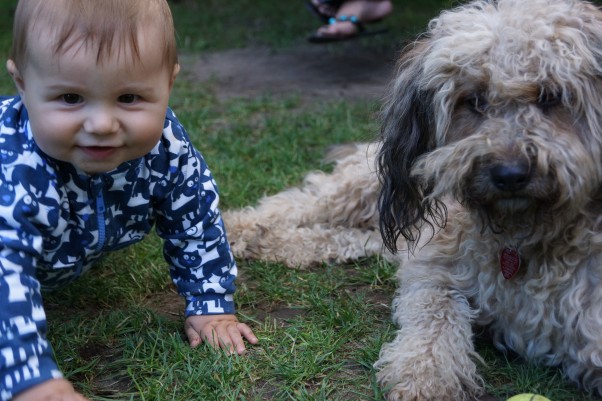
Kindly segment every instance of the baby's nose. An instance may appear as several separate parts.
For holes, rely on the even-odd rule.
[[[87,132],[97,135],[108,135],[117,132],[119,125],[116,118],[109,108],[96,108],[90,112],[85,121],[84,128]]]

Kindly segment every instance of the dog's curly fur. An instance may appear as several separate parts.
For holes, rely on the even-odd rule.
[[[474,326],[488,326],[497,347],[515,352],[536,363],[560,366],[567,377],[585,389],[602,394],[602,13],[595,5],[577,0],[502,0],[472,2],[443,13],[430,23],[428,31],[403,53],[383,108],[381,138],[377,144],[358,147],[339,161],[331,175],[316,172],[308,178],[307,185],[263,200],[260,206],[226,214],[225,219],[238,256],[263,258],[297,264],[346,259],[381,253],[398,258],[399,288],[393,302],[394,320],[400,327],[393,342],[384,345],[376,365],[379,380],[391,400],[418,401],[456,401],[478,396],[482,390],[472,338]],[[520,268],[511,279],[503,278],[500,255],[508,248],[520,255]],[[380,228],[383,240],[374,236]],[[391,254],[379,248],[383,242]]]
[[[292,267],[302,267],[325,262],[340,262],[383,253],[383,244],[378,225],[378,195],[380,186],[375,174],[375,145],[361,144],[351,144],[334,147],[329,153],[325,161],[337,162],[333,172],[329,174],[319,171],[306,175],[303,186],[289,189],[272,196],[263,198],[257,206],[224,212],[224,219],[234,255],[240,258],[280,262]],[[394,256],[385,253],[390,259]]]

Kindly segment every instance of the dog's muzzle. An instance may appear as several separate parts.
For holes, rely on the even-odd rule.
[[[499,164],[490,168],[490,174],[492,182],[497,189],[506,192],[516,192],[525,188],[530,181],[531,173],[528,165],[524,164]]]

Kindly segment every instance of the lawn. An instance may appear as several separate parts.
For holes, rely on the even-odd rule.
[[[86,276],[63,290],[45,295],[50,337],[61,369],[80,391],[93,400],[199,401],[204,400],[292,400],[296,401],[383,400],[372,366],[383,342],[391,340],[395,329],[390,320],[390,302],[395,290],[394,267],[377,258],[341,265],[327,265],[301,270],[260,262],[238,261],[240,272],[236,300],[241,320],[252,326],[260,341],[241,357],[232,357],[204,346],[190,350],[183,333],[183,303],[174,292],[162,254],[160,241],[153,235],[135,246],[112,254]],[[260,197],[299,183],[305,172],[322,166],[321,159],[331,144],[370,140],[378,129],[375,119],[379,101],[372,99],[319,99],[308,103],[298,93],[220,98],[219,87],[182,74],[176,82],[171,105],[210,165],[220,188],[222,209],[254,204]],[[262,0],[181,0],[171,2],[183,61],[207,54],[242,48],[268,48],[277,54],[305,44],[305,38],[319,23],[303,6],[303,1]],[[542,394],[554,401],[598,401],[563,380],[558,370],[533,367],[512,356],[499,354],[479,335],[476,346],[488,364],[479,367],[492,400],[504,400],[515,393],[532,392]],[[388,19],[390,34],[356,42],[357,48],[371,47],[394,53],[426,26],[427,21],[455,0],[395,0],[395,14]],[[10,18],[16,0],[2,0],[0,7],[0,51],[6,57],[10,42]],[[14,92],[7,73],[0,74],[0,89],[7,94]],[[331,52],[341,51],[339,45],[328,45]]]

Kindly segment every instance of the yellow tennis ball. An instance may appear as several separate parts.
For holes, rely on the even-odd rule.
[[[507,401],[550,401],[549,399],[540,395],[534,394],[518,394],[508,399]]]

